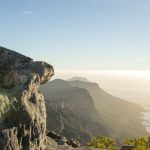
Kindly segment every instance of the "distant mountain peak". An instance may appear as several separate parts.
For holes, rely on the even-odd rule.
[[[73,77],[67,80],[70,81],[77,81],[90,82],[87,78],[83,77]]]

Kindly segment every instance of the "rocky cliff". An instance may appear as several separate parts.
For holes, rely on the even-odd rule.
[[[39,85],[44,83],[50,79],[54,73],[53,67],[45,62],[34,62],[31,58],[27,57],[15,52],[2,47],[0,47],[0,150],[41,150],[45,149],[46,137],[46,115],[45,102],[43,96],[38,89]]]

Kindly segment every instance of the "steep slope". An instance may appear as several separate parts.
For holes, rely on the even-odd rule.
[[[0,47],[0,150],[44,150],[46,143],[46,115],[45,102],[42,94],[38,90],[39,85],[44,83],[50,79],[54,72],[52,66],[44,62],[34,62],[31,58],[27,57],[15,52],[2,47]]]
[[[105,127],[100,124],[100,117],[96,109],[95,108],[93,101],[88,91],[82,88],[75,87],[71,87],[69,83],[67,81],[63,81],[63,80],[58,79],[41,86],[40,89],[43,93],[45,97],[46,101],[47,113],[47,128],[55,131],[70,138],[74,137],[81,141],[83,143],[84,143],[90,140],[91,136],[100,134],[103,135],[108,135],[107,131],[106,131]]]
[[[148,134],[142,124],[141,112],[145,110],[140,106],[136,104],[132,103],[126,101],[113,96],[109,94],[103,90],[97,85],[99,84],[89,82],[85,82],[78,80],[74,80],[76,81],[68,81],[72,87],[77,87],[86,89],[90,94],[92,97],[94,101],[94,103],[97,109],[98,110],[102,120],[101,123],[108,129],[109,133],[109,135],[114,137],[117,138],[123,138],[139,136]]]

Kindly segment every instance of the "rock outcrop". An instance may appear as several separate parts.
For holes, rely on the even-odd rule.
[[[47,136],[51,138],[56,141],[58,145],[66,145],[70,146],[74,148],[80,147],[82,145],[76,140],[78,139],[72,139],[74,138],[68,139],[67,138],[60,135],[52,131],[48,131]]]
[[[45,83],[51,78],[54,73],[53,67],[46,63],[41,61],[35,62],[30,58],[15,52],[2,47],[0,47],[0,150],[44,150],[46,143],[46,113],[45,102],[43,96],[38,89],[39,85]]]

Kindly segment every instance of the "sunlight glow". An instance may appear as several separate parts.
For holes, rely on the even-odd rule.
[[[56,74],[62,73],[65,74],[78,74],[78,75],[82,74],[80,75],[85,74],[98,75],[98,74],[102,75],[106,75],[119,76],[125,77],[136,78],[150,78],[150,71],[135,71],[125,70],[121,71],[120,69],[120,71],[112,70],[59,70],[55,72],[57,73]]]

